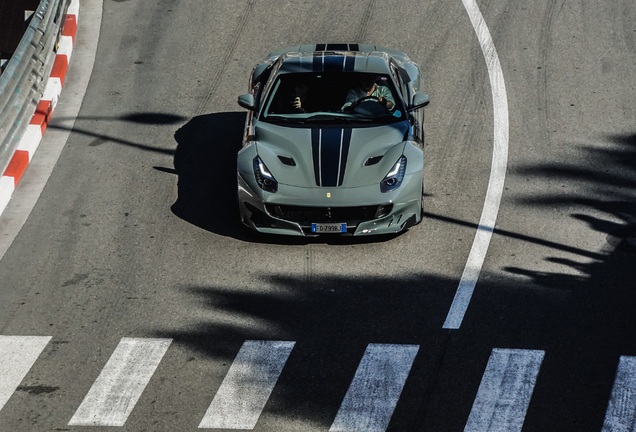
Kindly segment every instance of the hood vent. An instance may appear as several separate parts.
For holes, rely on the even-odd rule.
[[[293,158],[284,156],[278,155],[279,160],[285,165],[290,166],[296,166],[296,164]]]
[[[383,157],[384,156],[375,156],[368,158],[364,165],[365,166],[369,166],[377,164]]]

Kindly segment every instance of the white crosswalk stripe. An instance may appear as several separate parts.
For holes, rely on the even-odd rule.
[[[636,357],[623,356],[620,359],[616,376],[613,387],[610,401],[607,409],[602,432],[636,432]]]
[[[1,410],[24,378],[45,347],[52,338],[48,336],[0,336],[0,408]]]
[[[244,342],[200,423],[198,428],[253,430],[296,343],[291,341],[248,340]],[[331,426],[330,432],[382,432],[387,429],[419,349],[416,345],[369,344]],[[72,426],[123,426],[130,415],[171,344],[172,339],[136,338],[123,338],[119,343],[68,424]],[[465,427],[464,432],[521,432],[545,353],[545,351],[493,348]],[[0,410],[4,407],[51,340],[50,336],[0,336]],[[636,432],[636,357],[622,356],[619,361],[610,399],[606,411],[602,432]]]
[[[246,341],[241,348],[200,424],[198,428],[253,429],[279,377],[295,343],[280,341]]]
[[[521,430],[544,355],[544,351],[506,349],[493,349],[490,357],[464,431],[469,432],[517,432]]]
[[[384,432],[388,426],[419,347],[415,345],[402,345],[370,344],[367,348],[335,419],[330,429],[331,432]]]
[[[165,353],[171,343],[171,339],[145,339],[123,338],[120,342],[69,423],[69,425],[100,426],[123,426]]]

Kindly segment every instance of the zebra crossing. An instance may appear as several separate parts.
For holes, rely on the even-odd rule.
[[[48,343],[52,337],[25,336],[21,337],[5,336],[0,336],[0,410],[2,409],[12,394],[19,385]]]
[[[465,428],[465,432],[504,431],[521,431],[529,403],[544,355],[544,351],[499,349],[494,349],[491,354]]]
[[[171,339],[140,339],[124,338],[120,342],[81,404],[70,421],[68,425],[99,426],[123,426],[154,372],[171,343]]]
[[[241,348],[199,426],[201,428],[253,429],[263,409],[294,346],[294,342],[266,341],[246,341]]]
[[[292,341],[247,340],[241,347],[199,424],[200,429],[231,429],[250,430],[254,428],[295,345]],[[124,425],[171,344],[172,339],[150,338],[122,338],[69,422],[69,426],[115,427]],[[331,432],[386,431],[420,347],[416,345],[382,344],[368,344],[329,431]],[[493,348],[465,427],[464,432],[517,432],[521,431],[545,353],[539,350]],[[51,340],[51,336],[0,336],[0,417],[4,406]],[[622,356],[619,361],[611,394],[601,432],[636,432],[636,357]]]

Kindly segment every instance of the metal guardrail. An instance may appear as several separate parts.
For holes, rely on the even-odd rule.
[[[41,98],[55,58],[55,50],[59,40],[64,19],[70,0],[41,0],[37,10],[33,15],[30,23],[17,48],[0,77],[0,175],[4,172]]]

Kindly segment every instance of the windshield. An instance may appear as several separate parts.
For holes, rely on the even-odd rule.
[[[403,104],[391,81],[387,75],[363,73],[330,73],[320,72],[318,73],[292,73],[279,75],[271,88],[261,114],[261,120],[276,123],[320,123],[383,124],[405,120]]]

